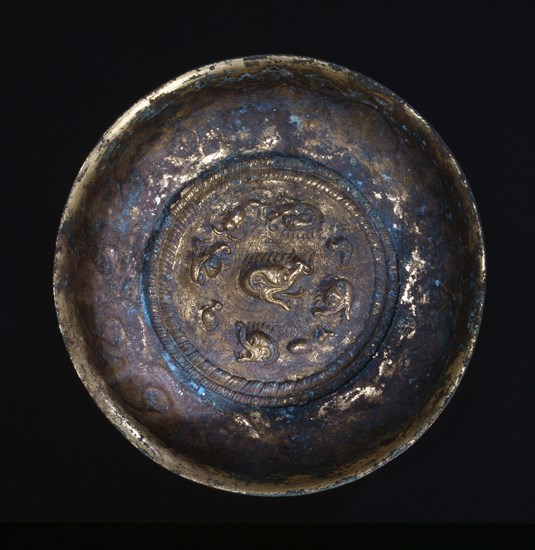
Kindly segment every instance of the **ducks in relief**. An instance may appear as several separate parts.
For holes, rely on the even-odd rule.
[[[309,353],[314,349],[315,345],[335,336],[334,332],[327,329],[321,325],[316,325],[311,332],[308,337],[295,339],[289,342],[287,346],[288,351],[293,354],[302,354]]]
[[[190,267],[190,276],[192,281],[200,286],[204,285],[207,281],[216,277],[221,272],[223,265],[221,254],[229,255],[231,251],[230,247],[224,243],[217,243],[207,246],[201,239],[195,238],[193,241],[193,256]]]
[[[218,301],[212,298],[210,305],[204,306],[201,310],[201,321],[203,325],[206,330],[211,331],[215,330],[219,324],[219,312],[223,309],[223,305]]]
[[[326,242],[326,246],[329,251],[338,251],[339,257],[339,261],[340,265],[346,265],[350,260],[353,253],[353,246],[344,236],[339,236],[334,238],[329,238]]]
[[[238,240],[244,236],[243,229],[243,224],[246,218],[246,210],[243,206],[239,205],[234,208],[225,214],[219,222],[212,226],[212,230],[218,235],[224,234],[231,240],[235,241]]]

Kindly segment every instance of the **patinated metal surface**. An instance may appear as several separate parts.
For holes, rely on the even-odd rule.
[[[425,431],[448,402],[468,363],[479,327],[484,289],[484,256],[480,225],[470,190],[458,165],[436,133],[400,98],[372,80],[342,68],[312,59],[277,56],[233,60],[198,69],[171,82],[133,106],[103,137],[82,168],[69,199],[58,235],[54,287],[60,325],[76,369],[93,398],[114,424],[143,452],[176,474],[223,489],[256,494],[295,494],[325,489],[362,477],[403,451]]]

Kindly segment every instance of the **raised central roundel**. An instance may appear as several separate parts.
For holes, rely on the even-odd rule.
[[[145,288],[153,325],[163,345],[176,364],[199,385],[236,401],[259,406],[281,406],[304,403],[328,394],[362,370],[383,339],[389,325],[397,296],[397,270],[394,251],[382,222],[361,195],[341,176],[314,162],[302,159],[271,156],[235,159],[191,182],[170,206],[152,244]]]

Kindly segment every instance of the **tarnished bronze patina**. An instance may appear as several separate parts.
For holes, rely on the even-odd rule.
[[[412,444],[443,410],[460,381],[472,351],[480,322],[485,280],[483,243],[479,221],[469,186],[448,149],[426,122],[395,94],[362,75],[317,60],[287,56],[267,56],[226,61],[188,73],[141,100],[111,127],[83,165],[67,204],[58,237],[54,289],[61,329],[78,374],[101,409],[131,442],[162,466],[187,478],[222,489],[253,494],[282,495],[319,491],[354,480],[380,467]]]

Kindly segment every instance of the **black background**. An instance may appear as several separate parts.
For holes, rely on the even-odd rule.
[[[534,134],[533,3],[516,1],[496,2],[205,2],[2,2],[0,18],[3,86],[1,192],[2,279],[1,458],[1,521],[326,522],[484,522],[533,522],[535,518],[535,487],[534,324]],[[451,404],[422,439],[396,460],[360,481],[329,492],[294,498],[247,497],[213,490],[175,476],[150,461],[123,439],[95,406],[73,370],[58,329],[52,299],[52,267],[56,230],[72,183],[84,159],[106,128],[136,100],[170,79],[190,69],[222,59],[264,53],[285,53],[322,58],[368,75],[400,94],[439,131],[468,176],[481,214],[488,255],[488,290],[482,329],[470,367]]]

